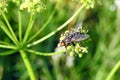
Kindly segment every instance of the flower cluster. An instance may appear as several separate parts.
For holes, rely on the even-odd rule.
[[[21,4],[21,0],[11,0],[12,2],[19,6]]]
[[[65,40],[66,37],[72,35],[72,33],[70,31],[67,30],[67,31],[66,30],[64,34],[61,34],[61,37],[60,37],[60,42],[59,42],[58,47],[63,46],[66,48],[66,52],[69,53],[70,56],[78,55],[79,57],[82,57],[83,53],[87,53],[88,52],[88,50],[87,51],[88,47],[83,47],[81,44],[82,43],[82,41],[77,41],[77,42],[76,41],[71,41],[70,40],[68,41],[69,44],[68,45],[64,45],[61,43],[63,40]],[[80,33],[83,33],[86,34],[88,32],[88,30],[83,30],[81,26],[81,30],[79,31]],[[71,39],[72,39],[72,36]],[[78,32],[78,31],[77,31]],[[74,33],[74,32],[73,32]],[[70,41],[70,42],[69,41]]]
[[[92,8],[94,8],[95,4],[100,4],[101,6],[101,0],[74,0],[72,1],[82,2],[80,3],[85,4],[85,6],[87,9]]]
[[[72,45],[67,46],[67,53],[68,51],[70,56],[74,56],[79,55],[77,56],[82,57],[83,53],[87,53],[89,51],[87,49],[89,48],[87,47],[80,46],[79,42],[78,44],[77,42],[74,46]]]
[[[86,4],[86,8],[89,9],[90,8],[94,8],[95,2],[95,0],[80,0],[81,3]]]
[[[7,12],[7,8],[8,4],[7,5],[7,0],[0,0],[0,14],[1,16],[2,12]]]
[[[45,10],[45,6],[42,1],[41,3],[41,0],[35,0],[31,1],[27,0],[25,2],[21,4],[20,9],[22,10],[27,9],[29,13],[30,11],[33,15],[34,14],[37,12],[41,12],[44,8]]]
[[[86,6],[85,6],[87,9],[92,8],[94,8],[95,2],[95,0],[72,0],[75,1],[83,3],[81,4],[86,4]]]

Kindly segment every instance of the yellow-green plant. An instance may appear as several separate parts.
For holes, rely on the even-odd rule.
[[[54,15],[58,6],[59,6],[60,0],[57,1],[55,8],[51,14],[48,19],[44,24],[36,33],[31,36],[30,35],[31,32],[36,18],[36,14],[37,14],[46,9],[46,7],[44,3],[40,0],[0,0],[0,27],[9,38],[12,42],[12,44],[5,41],[0,40],[0,48],[2,49],[6,49],[6,51],[4,51],[0,52],[0,56],[5,56],[13,54],[17,52],[19,52],[24,62],[26,67],[31,80],[35,80],[37,79],[34,72],[32,68],[29,60],[26,54],[28,53],[32,53],[36,55],[46,56],[50,56],[61,53],[65,52],[64,50],[59,52],[47,53],[36,51],[29,48],[32,46],[34,46],[40,43],[49,38],[55,34],[59,31],[61,30],[75,18],[82,10],[86,8],[86,9],[93,8],[95,4],[96,1],[94,0],[78,0],[81,2],[81,6],[78,9],[69,19],[56,29],[45,36],[39,39],[35,40],[34,39],[41,34],[41,32],[48,24],[53,19],[53,15]],[[13,30],[13,26],[11,26],[11,25],[7,16],[6,17],[6,12],[9,13],[11,13],[7,11],[7,7],[9,7],[8,3],[10,2],[16,4],[18,13],[17,16],[18,14],[18,36]],[[22,19],[21,14],[22,16],[22,11],[24,11],[27,10],[29,15],[30,15],[29,24],[28,22],[27,27],[25,33],[23,33]],[[80,48],[78,47],[80,46],[76,45],[77,48],[75,49]],[[85,51],[83,48],[81,49]],[[75,50],[76,52],[79,50]],[[24,36],[21,35],[24,34]],[[70,53],[71,55],[73,54],[71,53]],[[0,37],[2,37],[1,35]],[[79,56],[81,56],[80,54]]]

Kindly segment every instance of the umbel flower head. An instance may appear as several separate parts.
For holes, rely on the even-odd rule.
[[[1,16],[2,12],[7,12],[7,8],[8,4],[7,5],[7,0],[0,0],[0,14]]]
[[[95,2],[95,0],[80,0],[81,3],[86,4],[86,8],[89,9],[90,8],[94,8]]]
[[[31,0],[33,1],[29,0],[24,0],[26,1],[22,3],[20,7],[21,10],[27,9],[27,11],[32,13],[33,14],[37,13],[35,12],[41,12],[44,8],[45,10],[45,6],[42,1],[41,3],[41,0]]]
[[[87,39],[88,39],[89,35],[87,34],[88,30],[84,30],[83,31],[82,26],[78,25],[78,26],[76,30],[74,29],[70,31],[67,30],[67,32],[66,30],[64,34],[61,34],[60,40],[60,44],[59,42],[58,46],[63,46],[66,48],[66,52],[67,52],[71,55],[69,56],[78,55],[79,57],[83,57],[82,56],[83,53],[87,53],[88,51],[87,50],[88,48],[87,47],[83,47],[82,42]]]
[[[80,3],[85,4],[86,9],[93,8],[94,8],[95,4],[100,4],[100,6],[102,1],[100,0],[74,0],[72,1],[82,2]]]

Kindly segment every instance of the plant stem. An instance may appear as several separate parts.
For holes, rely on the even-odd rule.
[[[16,36],[8,20],[5,14],[3,12],[2,15],[8,27],[8,28],[10,31],[14,40],[17,44],[18,45],[19,44]]]
[[[30,49],[26,49],[26,51],[37,55],[46,56],[50,56],[58,54],[61,54],[65,52],[65,50],[64,50],[57,52],[46,53],[35,51]]]
[[[22,28],[21,24],[22,26],[21,19],[21,13],[19,9],[18,13],[19,19],[18,25],[19,27],[19,40],[21,43],[22,39]]]
[[[33,35],[28,41],[28,43],[34,39],[35,37],[39,35],[42,30],[46,27],[51,20],[55,12],[55,10],[54,10],[49,18],[46,22],[41,28],[40,30],[36,32],[37,33]]]
[[[29,35],[34,23],[33,15],[31,13],[29,23],[27,28],[26,31],[23,41],[24,44],[27,40],[29,36]]]
[[[107,77],[106,80],[111,80],[112,77],[119,68],[120,70],[120,60],[119,60],[111,71]]]
[[[0,19],[0,26],[1,28],[6,34],[17,46],[18,47],[19,46],[15,39],[13,37],[10,32],[2,21]]]
[[[31,80],[36,80],[36,78],[32,68],[27,56],[25,52],[26,51],[20,50],[20,54],[23,60],[26,67]]]
[[[58,0],[54,10],[53,11],[43,26],[31,37],[28,41],[28,43],[31,41],[40,34],[42,30],[46,27],[47,27],[47,26],[52,19],[54,14],[55,14],[56,9],[58,6],[60,2],[60,0]]]
[[[15,50],[9,50],[1,52],[0,51],[0,56],[5,56],[13,54],[18,51],[17,49]]]
[[[0,44],[0,48],[12,49],[17,49],[17,47],[10,45],[4,45]]]
[[[44,37],[40,39],[35,41],[32,43],[27,45],[27,47],[29,47],[37,44],[40,43],[50,37],[54,35],[54,34],[62,29],[75,18],[79,13],[85,6],[87,4],[82,5],[73,15],[70,19],[69,19],[62,25],[55,30]]]
[[[11,44],[3,41],[0,41],[0,44],[8,45],[12,45]]]

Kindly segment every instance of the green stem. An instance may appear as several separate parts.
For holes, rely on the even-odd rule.
[[[20,50],[20,54],[23,60],[26,67],[31,80],[36,80],[36,78],[32,68],[27,56],[25,52],[26,51]]]
[[[114,67],[107,77],[106,80],[111,80],[112,77],[119,68],[120,70],[120,60],[119,60]]]
[[[47,27],[47,26],[52,19],[54,14],[55,14],[56,9],[58,6],[60,2],[60,0],[58,0],[56,5],[55,8],[52,13],[49,17],[44,25],[31,37],[28,41],[28,43],[31,41],[40,34],[42,30],[46,27]]]
[[[22,26],[21,19],[21,13],[19,9],[18,13],[19,19],[18,25],[19,23],[18,27],[19,25],[19,40],[21,43],[22,39],[22,28],[21,24]]]
[[[54,34],[62,29],[75,18],[79,13],[85,6],[85,4],[81,6],[73,15],[70,19],[69,19],[62,25],[55,30],[44,37],[38,40],[33,42],[33,43],[27,45],[27,47],[33,46],[34,45],[38,45],[36,44],[40,43],[50,37],[54,35]]]
[[[0,41],[0,44],[8,45],[12,45],[8,43],[3,41]]]
[[[60,51],[58,52],[46,53],[35,51],[30,49],[26,49],[26,51],[37,55],[46,56],[50,56],[58,54],[61,54],[65,52],[65,50]]]
[[[34,23],[33,15],[31,14],[28,26],[24,37],[23,42],[24,44],[27,40],[29,35]]]
[[[34,39],[35,37],[39,35],[42,30],[46,27],[51,20],[55,12],[55,10],[54,10],[49,18],[46,22],[41,28],[41,29],[36,32],[37,33],[33,35],[28,41],[28,43]]]
[[[1,28],[12,41],[18,46],[20,46],[18,44],[13,37],[10,32],[2,21],[0,19],[0,26]]]
[[[16,36],[8,20],[5,14],[3,12],[2,15],[7,25],[9,30],[10,30],[10,34],[11,33],[14,40],[17,44],[18,45],[19,44]]]
[[[17,47],[10,45],[4,45],[0,44],[0,48],[12,49],[17,49]]]
[[[8,50],[4,52],[0,52],[0,56],[5,56],[13,54],[18,51],[17,49],[15,50]]]

